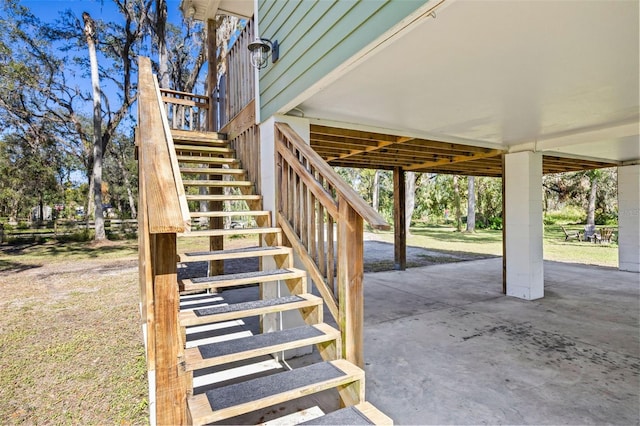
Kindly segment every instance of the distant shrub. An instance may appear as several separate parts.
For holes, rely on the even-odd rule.
[[[611,225],[618,226],[618,218],[616,213],[612,212],[604,213],[598,210],[595,215],[595,225]]]
[[[492,230],[501,230],[502,228],[502,218],[500,217],[492,217],[488,219],[488,228]]]
[[[19,221],[17,225],[17,229],[22,230],[30,229],[29,228],[29,224],[27,222],[23,221]]]
[[[549,211],[545,213],[544,220],[544,225],[563,224],[581,224],[585,222],[586,218],[586,212],[579,208],[572,206],[568,206],[558,211]]]
[[[56,239],[61,242],[86,242],[92,240],[94,236],[94,232],[85,228],[76,232],[71,233],[62,235],[59,235]]]

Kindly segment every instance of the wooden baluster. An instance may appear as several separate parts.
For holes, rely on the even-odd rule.
[[[318,260],[317,264],[319,268],[321,274],[326,278],[326,246],[325,235],[326,237],[325,228],[325,210],[322,204],[318,202],[318,210],[317,233],[318,243],[319,247],[318,252]]]
[[[316,212],[316,200],[311,192],[307,187],[308,206],[309,230],[309,249],[308,251],[310,256],[314,261],[317,265],[317,230],[316,219],[317,221]]]
[[[335,280],[336,272],[335,268],[336,264],[335,261],[334,228],[335,222],[333,217],[329,214],[327,214],[327,219],[326,223],[327,229],[327,255],[326,253],[327,261],[327,273],[326,271],[327,284],[333,291],[339,300],[339,293],[336,287],[336,278]]]

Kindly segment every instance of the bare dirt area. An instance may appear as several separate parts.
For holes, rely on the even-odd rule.
[[[490,255],[464,252],[456,252],[430,249],[408,245],[406,250],[407,266],[409,268],[428,266],[438,264],[459,262],[494,257]],[[378,234],[370,232],[364,232],[364,272],[380,272],[394,269],[394,244],[383,241]]]
[[[0,246],[0,288],[3,294],[0,305],[3,314],[0,322],[0,423],[7,424],[147,424],[147,408],[146,371],[138,308],[137,259],[134,242],[118,242],[101,245],[74,243],[62,245],[51,243],[16,246]]]

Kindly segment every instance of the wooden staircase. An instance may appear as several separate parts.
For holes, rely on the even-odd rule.
[[[262,197],[254,192],[254,186],[222,134],[173,130],[172,134],[187,201],[191,201],[190,216],[193,223],[206,223],[206,228],[178,233],[178,270],[196,262],[207,262],[209,273],[181,279],[178,284],[181,297],[179,320],[182,343],[181,371],[186,375],[188,415],[193,425],[218,422],[330,389],[336,389],[342,409],[312,420],[310,424],[392,424],[392,420],[365,401],[365,375],[363,370],[342,358],[342,340],[340,331],[323,322],[323,299],[310,293],[306,271],[294,267],[293,249],[283,245],[282,230],[271,223],[271,212],[262,209]],[[311,346],[315,347],[323,361],[303,367],[227,384],[207,386],[205,391],[195,392],[193,384],[194,372],[213,367],[221,368],[258,357],[272,355],[277,357],[282,351]],[[301,326],[226,340],[189,340],[194,333],[202,334],[222,323],[267,315],[286,311],[298,311],[302,320]],[[252,284],[268,285],[275,281],[285,282],[290,294],[272,299],[262,299],[226,304],[217,293],[230,288]],[[260,270],[224,274],[224,261],[241,261],[260,258]],[[223,223],[239,217],[250,218],[248,227],[223,227]],[[228,212],[223,209],[224,204],[230,201],[243,206]],[[222,241],[234,237],[234,247],[226,250]],[[201,203],[208,203],[209,211],[198,211]],[[206,241],[203,248],[187,240]],[[190,247],[182,251],[181,246]]]

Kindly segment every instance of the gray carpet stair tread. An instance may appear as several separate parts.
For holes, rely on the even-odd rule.
[[[329,413],[325,415],[299,424],[300,425],[370,425],[375,424],[365,416],[360,411],[353,407],[348,407]]]
[[[266,377],[262,377],[231,385],[207,391],[205,394],[213,411],[219,410],[269,397],[277,394],[312,385],[324,381],[346,376],[348,375],[328,362],[324,362],[281,373],[274,374]]]
[[[256,278],[264,276],[271,275],[287,274],[295,272],[287,269],[276,269],[278,270],[259,271],[243,273],[233,274],[220,275],[208,277],[204,277],[192,278],[190,282],[197,283],[204,283],[235,279]]]
[[[265,307],[282,305],[297,302],[304,301],[305,299],[295,295],[278,298],[262,300],[259,300],[228,305],[209,307],[211,308],[195,309],[194,312],[198,317],[231,312],[235,312]]]
[[[312,326],[303,326],[269,333],[259,334],[247,337],[226,341],[223,344],[217,343],[208,344],[199,346],[198,348],[203,359],[213,358],[267,347],[285,343],[290,343],[299,340],[322,336],[324,333]]]

